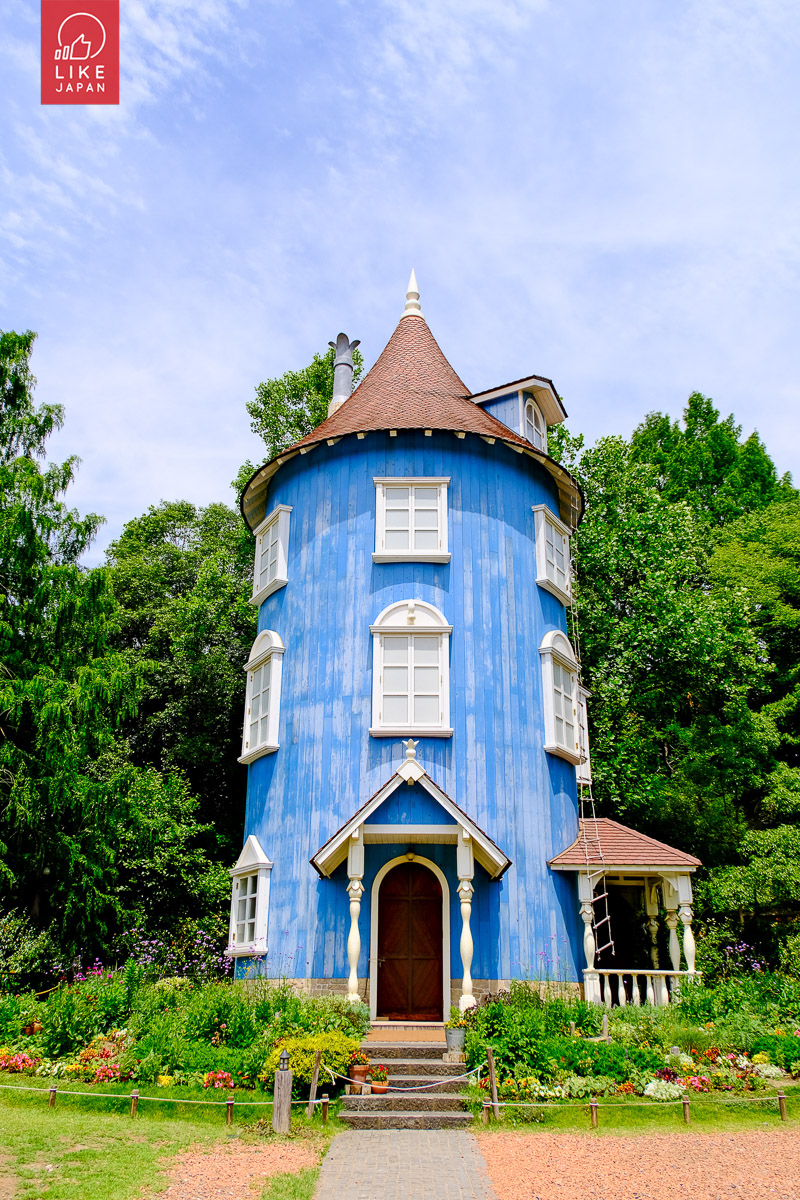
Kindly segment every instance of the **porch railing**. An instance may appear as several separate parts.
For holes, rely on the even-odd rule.
[[[654,1006],[665,1006],[677,999],[680,981],[685,978],[696,978],[699,973],[686,971],[648,970],[636,970],[632,971],[584,969],[584,989],[586,1001],[603,1004],[607,1007],[650,1004]]]

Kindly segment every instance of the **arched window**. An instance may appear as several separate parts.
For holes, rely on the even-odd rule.
[[[241,763],[248,763],[265,754],[279,749],[278,734],[282,665],[284,646],[278,634],[269,630],[263,630],[256,638],[245,670],[247,674],[247,687]]]
[[[450,736],[449,687],[449,638],[452,628],[439,610],[426,602],[410,600],[395,603],[384,610],[370,628],[373,635],[373,694],[371,735],[376,736],[419,735]]]
[[[545,423],[538,405],[532,400],[527,400],[525,407],[525,437],[538,449],[547,453],[547,435]]]
[[[581,761],[578,706],[578,664],[571,645],[566,635],[559,631],[550,631],[543,640],[541,646],[545,727],[545,750],[576,764]]]
[[[267,596],[288,582],[288,542],[291,507],[286,505],[278,505],[255,530],[256,545],[253,590],[251,601],[254,605],[260,605]]]
[[[267,929],[269,905],[270,875],[273,864],[268,858],[255,835],[250,834],[236,864],[230,873],[232,877],[232,892],[228,946],[225,953],[228,957],[265,954],[267,950]]]

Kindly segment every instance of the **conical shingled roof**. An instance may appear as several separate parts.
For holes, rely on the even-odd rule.
[[[408,313],[401,318],[391,338],[372,368],[341,407],[291,449],[336,437],[372,430],[423,428],[474,433],[515,442],[527,448],[529,443],[484,411],[469,398],[470,392],[445,357],[423,317]]]

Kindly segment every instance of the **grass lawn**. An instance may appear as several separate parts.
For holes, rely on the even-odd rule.
[[[682,1104],[649,1103],[640,1105],[622,1100],[600,1099],[598,1103],[598,1128],[595,1134],[625,1135],[663,1133],[704,1132],[715,1133],[768,1128],[773,1129],[790,1128],[800,1131],[800,1089],[786,1088],[788,1120],[785,1124],[780,1120],[776,1092],[771,1092],[761,1100],[738,1103],[726,1102],[697,1096],[690,1099],[690,1125],[684,1125]],[[527,1132],[591,1132],[589,1101],[563,1107],[532,1109],[501,1109],[501,1120],[484,1127],[476,1122],[475,1131],[487,1134],[517,1130]]]
[[[115,1085],[60,1084],[55,1109],[47,1107],[48,1080],[3,1076],[0,1094],[0,1200],[14,1195],[15,1200],[132,1200],[142,1195],[148,1186],[154,1194],[165,1189],[170,1162],[175,1155],[198,1143],[225,1143],[230,1136],[259,1142],[269,1128],[270,1109],[239,1109],[233,1127],[225,1126],[225,1108],[140,1101],[136,1120],[129,1119],[130,1100],[96,1099],[92,1097],[129,1089]],[[266,1200],[311,1200],[319,1169],[311,1168],[292,1174],[275,1176],[262,1192]],[[309,1123],[298,1105],[293,1112],[293,1137],[312,1137],[322,1154],[330,1138],[342,1125],[332,1117],[324,1131],[319,1118]],[[187,1089],[159,1089],[140,1087],[141,1096],[177,1093],[180,1099],[208,1098],[208,1092],[187,1097]],[[255,1126],[256,1117],[265,1117],[259,1130],[242,1128],[246,1123]],[[90,1091],[92,1099],[69,1095],[70,1091]],[[22,1091],[23,1085],[37,1091]]]

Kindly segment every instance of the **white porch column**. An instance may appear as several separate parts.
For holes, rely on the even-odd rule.
[[[347,942],[347,950],[349,967],[348,988],[348,1000],[352,1003],[358,1002],[360,998],[358,990],[358,975],[357,971],[361,948],[361,941],[359,927],[361,900],[364,890],[360,877],[351,877],[346,891],[350,899],[350,929]]]
[[[593,888],[590,875],[586,872],[580,872],[578,876],[578,888],[580,904],[580,914],[584,924],[583,939],[583,946],[586,963],[586,969],[584,973],[584,993],[586,1001],[592,1003],[599,1003],[601,999],[600,992],[600,980],[595,968],[596,942],[593,927],[594,914],[592,902],[593,896]]]
[[[460,901],[462,924],[460,943],[460,951],[462,963],[462,989],[459,1008],[462,1013],[476,1004],[471,973],[471,968],[474,952],[474,944],[471,932],[471,907],[474,890],[472,883],[474,875],[474,859],[472,839],[470,834],[463,826],[459,832],[457,847],[457,872],[459,880],[458,893]]]
[[[683,928],[683,950],[687,971],[691,974],[695,973],[696,950],[694,936],[691,928],[693,896],[691,882],[691,877],[687,874],[682,874],[677,877],[679,908],[678,912]]]
[[[471,970],[474,948],[470,925],[472,896],[474,890],[470,880],[463,879],[459,881],[458,893],[460,900],[462,920],[462,929],[460,943],[463,975],[462,980],[462,992],[459,1004],[460,1011],[463,1012],[476,1005],[473,989]]]
[[[674,971],[680,971],[680,946],[677,931],[678,918],[676,909],[668,907],[667,912],[666,920],[669,931],[669,951],[672,969]]]
[[[364,850],[363,827],[359,826],[350,836],[348,847],[348,873],[349,879],[347,890],[350,902],[350,927],[347,943],[347,951],[349,968],[348,985],[348,998],[351,1003],[359,1002],[360,998],[358,990],[358,965],[361,949],[361,942],[359,924],[361,901],[364,891],[362,880],[364,872]]]
[[[647,923],[651,942],[650,954],[653,970],[659,970],[659,954],[657,941],[658,937],[658,896],[657,885],[651,884],[645,878],[645,902],[648,919]]]

